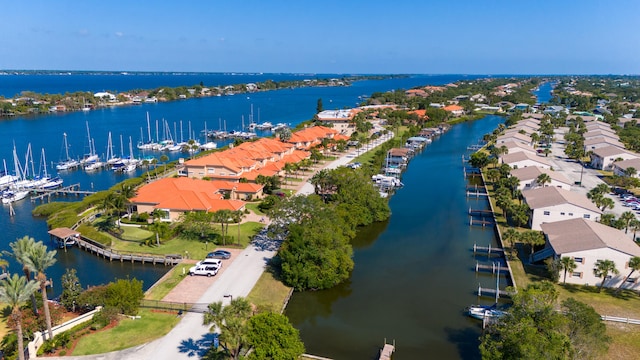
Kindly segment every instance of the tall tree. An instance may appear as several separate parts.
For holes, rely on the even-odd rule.
[[[11,317],[16,327],[18,346],[18,357],[20,360],[24,360],[24,344],[22,324],[22,315],[20,308],[24,302],[28,300],[38,288],[37,282],[32,280],[27,280],[26,277],[13,274],[12,276],[0,282],[0,302],[8,305],[11,310]]]
[[[536,182],[539,186],[544,187],[545,184],[550,183],[552,179],[551,178],[547,173],[542,173],[536,178]]]
[[[209,304],[207,310],[204,314],[203,325],[212,325],[211,331],[215,331],[217,326],[220,330],[220,343],[231,359],[238,359],[242,346],[246,344],[246,322],[251,315],[252,311],[250,303],[244,298],[238,297],[231,300],[230,304],[223,307],[222,302],[217,302]]]
[[[603,278],[599,288],[599,292],[603,288],[609,274],[620,274],[615,265],[615,262],[611,260],[606,259],[604,260],[598,260],[594,269],[594,274],[596,277]]]
[[[285,315],[267,312],[251,317],[247,324],[247,338],[248,342],[252,347],[253,351],[249,357],[251,359],[271,359],[294,360],[299,358],[304,352],[304,345],[300,339],[298,330],[293,327]]]
[[[323,107],[323,103],[322,98],[320,98],[317,100],[316,113],[316,114],[322,112],[324,110]]]
[[[572,298],[568,298],[562,302],[562,314],[566,320],[564,332],[567,334],[571,345],[571,358],[576,359],[600,359],[605,358],[611,338],[606,333],[606,327],[602,320],[600,315],[590,306]]]
[[[41,241],[35,242],[32,237],[31,239],[35,243],[31,246],[30,250],[23,259],[25,264],[29,269],[32,272],[36,273],[36,278],[40,285],[40,290],[41,292],[45,317],[49,339],[53,338],[51,317],[46,289],[47,281],[46,270],[56,263],[56,250],[49,251],[46,245],[44,245]]]
[[[640,257],[636,256],[634,256],[629,260],[628,265],[628,266],[631,270],[630,272],[623,282],[619,285],[618,290],[622,289],[623,285],[627,283],[627,282],[635,271],[639,271],[640,269]]]
[[[636,219],[636,217],[634,213],[630,211],[626,211],[621,214],[619,219],[624,223],[625,227],[625,234],[628,233],[629,228],[632,220]]]
[[[9,244],[12,251],[10,252],[4,252],[5,255],[11,256],[23,266],[22,270],[27,280],[31,280],[31,273],[29,269],[24,260],[31,248],[35,242],[34,239],[28,236],[24,236]],[[36,299],[34,294],[31,294],[31,300],[32,310],[35,315],[38,313]]]
[[[169,160],[169,157],[165,154],[164,154],[160,156],[160,161],[163,163],[164,169],[165,174],[166,172],[167,161]]]
[[[563,283],[566,283],[566,277],[568,272],[574,273],[573,272],[577,266],[574,259],[570,257],[561,257],[559,264],[562,271],[564,272]]]

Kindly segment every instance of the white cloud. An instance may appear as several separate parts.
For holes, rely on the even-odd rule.
[[[124,33],[122,32],[117,31],[119,32],[115,32],[115,35],[118,37],[120,37],[124,36]]]

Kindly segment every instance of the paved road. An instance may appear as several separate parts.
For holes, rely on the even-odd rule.
[[[202,325],[203,315],[199,313],[185,313],[177,326],[170,331],[166,336],[146,344],[120,351],[104,354],[85,356],[53,357],[47,359],[72,360],[145,360],[149,359],[160,360],[200,359],[210,347],[213,340],[213,334],[209,331],[209,327]],[[197,302],[204,310],[207,304],[220,301],[227,305],[233,297],[246,297],[250,292],[264,271],[269,260],[276,254],[280,241],[269,239],[264,235],[259,235],[248,248],[242,251],[230,266]],[[347,164],[353,160],[357,153],[371,150],[392,138],[394,134],[390,133],[370,143],[365,149],[353,151],[328,164],[325,168],[332,169]],[[297,194],[311,194],[314,190],[313,186],[307,181]]]

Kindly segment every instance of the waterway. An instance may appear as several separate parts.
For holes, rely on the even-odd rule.
[[[363,100],[359,96],[396,89],[407,89],[421,85],[440,85],[466,78],[460,75],[420,75],[396,79],[359,81],[348,87],[301,88],[230,96],[214,97],[136,106],[106,108],[93,111],[21,117],[0,120],[0,159],[6,159],[9,172],[13,172],[12,150],[15,143],[20,160],[24,165],[27,145],[31,144],[33,152],[33,166],[36,173],[44,172],[39,165],[41,148],[45,148],[48,173],[56,173],[51,164],[61,159],[63,134],[67,134],[71,152],[76,158],[88,152],[87,122],[98,154],[106,154],[108,131],[112,132],[113,151],[119,156],[121,152],[120,139],[122,135],[124,155],[129,155],[128,143],[131,136],[136,156],[153,156],[159,160],[160,153],[137,153],[135,146],[142,136],[146,139],[148,135],[146,113],[150,114],[152,138],[156,139],[155,122],[167,121],[175,139],[189,138],[188,125],[197,136],[206,124],[208,129],[217,129],[226,122],[227,130],[240,130],[243,116],[245,124],[249,124],[249,115],[253,104],[255,122],[288,123],[292,126],[313,117],[319,97],[323,99],[325,109],[336,109],[354,106]],[[211,75],[210,79],[204,75],[105,75],[0,75],[0,94],[11,96],[26,89],[40,93],[59,93],[80,91],[147,89],[159,86],[189,86],[203,81],[207,86],[263,81],[267,79],[279,80],[309,78],[305,75]],[[163,266],[111,263],[74,248],[65,253],[59,250],[57,263],[47,273],[57,284],[66,268],[76,268],[82,285],[96,285],[127,276],[139,278],[147,288],[169,269]],[[0,246],[0,250],[9,250],[9,243],[20,237],[27,235],[49,243],[45,220],[30,216],[33,205],[26,199],[14,205],[16,216],[10,218],[8,206],[0,207],[0,225],[4,233]],[[128,177],[141,175],[144,171],[138,170],[136,174],[126,175],[105,171],[89,174],[82,171],[63,172],[59,174],[64,180],[66,185],[78,183],[83,190],[103,190]],[[166,153],[171,160],[186,156],[180,153]],[[11,260],[9,271],[15,271],[21,267]],[[62,289],[55,285],[52,294],[57,295]],[[182,119],[182,132],[179,124]]]
[[[466,198],[461,155],[468,154],[466,147],[477,142],[485,134],[494,130],[504,119],[496,116],[487,116],[481,120],[455,125],[410,162],[402,180],[405,185],[390,200],[392,215],[388,222],[376,224],[362,229],[353,243],[355,267],[350,279],[342,285],[323,291],[295,293],[287,306],[286,314],[300,332],[308,353],[335,359],[360,359],[375,358],[385,339],[389,342],[396,340],[395,359],[479,359],[478,340],[481,328],[478,322],[465,316],[463,312],[465,307],[477,303],[491,303],[491,299],[478,299],[476,293],[479,283],[484,287],[494,288],[497,280],[491,275],[477,275],[474,271],[476,260],[487,261],[472,254],[473,243],[484,246],[497,245],[493,228],[469,227],[468,208],[486,208],[487,200]],[[502,278],[502,288],[507,285]]]
[[[536,91],[534,91],[534,94],[537,98],[537,102],[542,104],[547,103],[550,101],[553,96],[552,92],[556,84],[555,82],[547,82],[540,84],[540,85]]]

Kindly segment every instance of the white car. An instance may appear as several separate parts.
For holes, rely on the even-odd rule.
[[[211,276],[215,276],[216,275],[218,271],[218,267],[217,267],[206,265],[197,266],[199,265],[192,267],[189,269],[189,273],[191,276],[196,275],[205,275],[209,277]]]
[[[207,258],[203,260],[196,263],[196,266],[211,266],[217,268],[215,269],[219,269],[222,265],[222,261],[219,259],[209,258]]]

